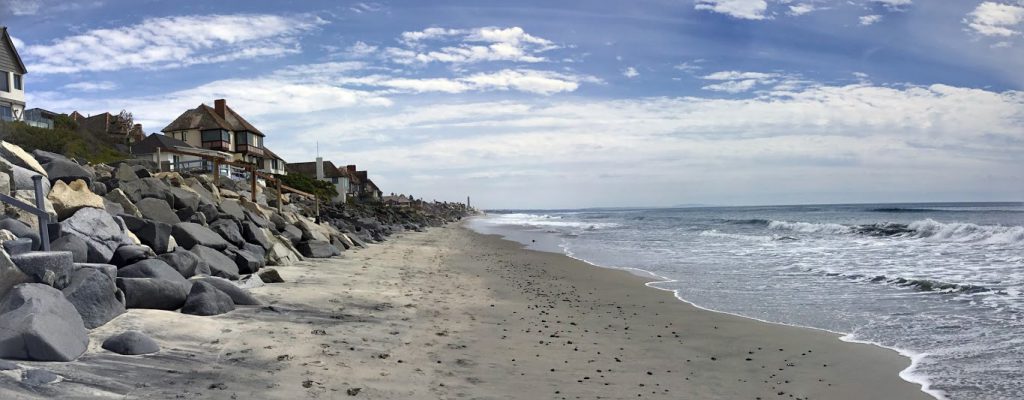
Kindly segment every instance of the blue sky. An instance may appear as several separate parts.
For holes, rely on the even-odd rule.
[[[440,2],[210,2],[6,0],[0,7],[0,23],[8,26],[30,71],[25,80],[29,105],[61,112],[132,111],[148,132],[157,132],[185,109],[221,98],[268,134],[266,145],[289,161],[311,161],[318,145],[324,158],[366,169],[386,192],[404,192],[430,199],[457,200],[471,194],[478,205],[495,208],[535,208],[701,204],[773,204],[855,202],[1022,200],[1024,190],[1024,0],[974,1],[878,0],[755,0]]]

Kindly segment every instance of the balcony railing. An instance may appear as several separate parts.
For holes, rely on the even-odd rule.
[[[251,145],[241,144],[236,144],[236,152],[245,154],[256,155],[258,156],[263,154],[263,149],[259,147]]]
[[[201,143],[204,149],[216,150],[223,151],[230,151],[230,143],[225,141],[207,141]]]

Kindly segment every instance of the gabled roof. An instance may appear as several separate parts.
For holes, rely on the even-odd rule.
[[[284,159],[277,155],[269,149],[265,147],[262,147],[265,156],[268,156],[265,158],[270,158],[277,159],[282,161],[286,161]]]
[[[198,107],[188,110],[183,113],[160,132],[168,132],[195,129],[203,130],[214,129],[222,129],[231,131],[235,130],[229,123],[219,116],[213,108],[201,103]]]
[[[23,75],[28,73],[28,72],[9,34],[6,26],[2,26],[0,29],[0,36],[2,36],[0,43],[10,48],[12,54],[14,59],[17,63],[20,68],[20,71],[14,71]]]
[[[224,120],[232,126],[232,130],[237,131],[248,131],[256,134],[260,136],[265,136],[264,134],[243,118],[238,114],[229,106],[225,105],[225,113]]]
[[[291,173],[295,173],[297,174],[315,178],[316,174],[316,162],[311,162],[289,163],[287,166],[287,170]],[[325,178],[340,177],[347,177],[348,175],[343,169],[339,169],[330,161],[324,161],[324,172]]]
[[[195,147],[187,143],[169,136],[161,134],[153,133],[141,141],[137,142],[131,146],[131,154],[151,154],[156,153],[157,148],[163,149],[184,148],[188,148],[195,149]]]

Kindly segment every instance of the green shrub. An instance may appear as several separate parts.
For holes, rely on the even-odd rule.
[[[21,122],[0,122],[0,139],[4,140],[17,145],[29,152],[36,149],[65,155],[65,156],[83,159],[93,163],[106,163],[126,159],[125,155],[104,143],[93,140],[87,140],[80,134],[68,129],[76,125],[75,122],[66,117],[59,116],[55,120],[54,129],[41,128],[29,126]]]
[[[323,202],[329,202],[335,198],[338,194],[335,186],[329,182],[317,180],[303,175],[293,173],[288,175],[282,175],[278,177],[284,185],[313,194],[319,198]]]

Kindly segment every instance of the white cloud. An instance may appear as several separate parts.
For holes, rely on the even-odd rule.
[[[758,80],[752,79],[731,81],[703,86],[702,89],[729,93],[739,93],[748,91],[754,88]]]
[[[40,0],[7,0],[6,8],[15,16],[20,16],[35,15],[42,8],[43,2]]]
[[[19,53],[21,52],[25,45],[23,41],[12,35],[10,35],[11,40],[16,49],[18,49]]]
[[[625,77],[629,78],[633,78],[638,76],[640,75],[638,71],[633,67],[627,67],[622,73]]]
[[[876,23],[882,20],[883,17],[880,15],[866,15],[859,17],[859,21],[860,25],[864,26],[868,26]]]
[[[88,92],[99,91],[107,91],[116,89],[119,86],[115,83],[110,81],[86,81],[84,82],[77,82],[69,84],[63,86],[63,88],[76,91]]]
[[[732,17],[740,19],[761,20],[766,18],[767,2],[764,0],[695,0],[695,9],[700,10],[705,10],[728,15]]]
[[[703,79],[709,80],[727,80],[750,79],[763,80],[773,78],[780,76],[779,74],[775,73],[747,72],[735,71],[720,71],[704,76]]]
[[[382,4],[370,2],[371,3],[363,2],[359,2],[349,8],[352,11],[358,14],[369,13],[381,11],[385,9],[385,8]]]
[[[803,15],[814,11],[818,9],[814,4],[806,3],[800,3],[789,6],[789,14],[795,16]]]
[[[351,57],[360,58],[369,56],[374,54],[378,52],[379,46],[370,45],[362,41],[357,41],[356,43],[350,46],[346,49],[346,53]]]
[[[905,9],[905,7],[910,6],[913,2],[913,0],[870,0],[871,2],[883,5],[885,7],[890,10],[895,11],[901,11]]]
[[[284,16],[257,14],[229,15],[184,16],[147,19],[136,25],[117,28],[91,30],[84,33],[57,39],[49,44],[27,46],[22,54],[32,66],[34,73],[74,73],[86,71],[110,71],[135,68],[146,69],[171,68],[299,53],[297,37],[327,22],[313,15]]]
[[[705,61],[702,59],[699,59],[690,61],[686,62],[683,62],[672,67],[678,70],[684,71],[688,73],[692,73],[700,70],[704,68],[700,64]]]
[[[997,37],[1006,37],[1021,35],[1021,25],[1024,24],[1024,2],[1020,2],[1020,6],[987,1],[981,3],[971,12],[967,16],[963,21],[971,29],[976,33],[984,36]]]
[[[403,32],[399,40],[406,48],[390,47],[384,50],[391,61],[400,64],[427,64],[435,62],[456,64],[473,63],[489,61],[509,61],[535,63],[548,60],[540,54],[560,47],[549,40],[528,34],[520,27],[501,28],[497,27],[485,27],[469,29],[450,29],[434,27],[419,31]],[[427,47],[434,42],[441,42],[449,44],[432,50]]]
[[[105,4],[103,1],[87,1],[83,0],[79,1],[51,0],[6,0],[0,3],[0,14],[4,11],[10,12],[13,16],[30,16],[40,14],[41,10],[48,14],[52,14],[70,11],[78,11],[93,8],[97,8]]]

